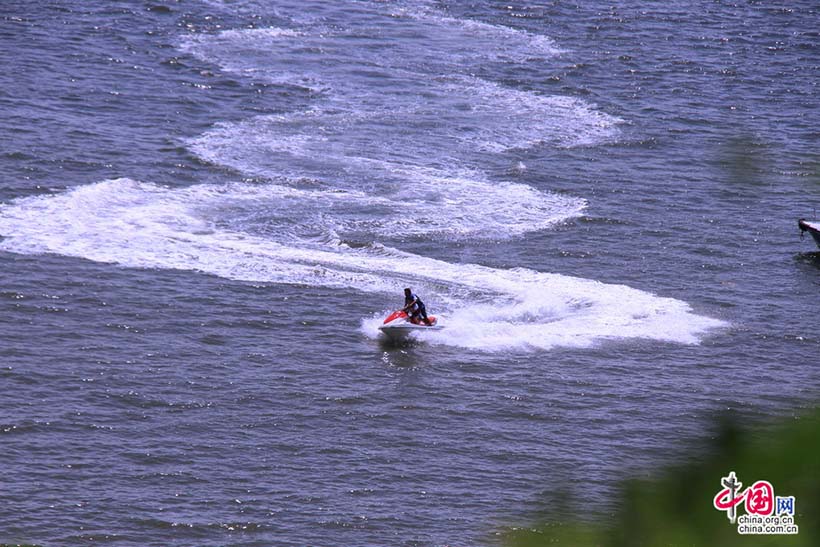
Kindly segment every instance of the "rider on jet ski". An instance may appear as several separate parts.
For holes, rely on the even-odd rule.
[[[432,325],[427,316],[425,305],[417,295],[413,294],[410,288],[404,288],[405,300],[405,304],[403,311],[408,313],[412,322],[419,323],[419,317],[429,326]]]

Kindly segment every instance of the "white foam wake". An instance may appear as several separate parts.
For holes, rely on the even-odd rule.
[[[425,3],[358,3],[354,5],[316,4],[311,22],[293,22],[294,28],[235,29],[187,36],[180,45],[183,51],[229,70],[276,82],[310,86],[326,91],[308,110],[220,124],[187,144],[204,161],[258,178],[301,187],[307,178],[324,191],[300,194],[306,200],[349,204],[343,216],[333,211],[324,223],[331,229],[363,232],[375,239],[428,236],[504,238],[542,229],[581,213],[585,200],[541,191],[520,183],[494,180],[481,172],[489,154],[539,146],[557,147],[599,144],[615,137],[620,120],[601,112],[581,100],[512,89],[471,75],[471,67],[488,62],[508,62],[558,54],[550,39],[511,28],[448,17]]]
[[[365,232],[372,238],[444,235],[450,238],[466,237],[499,239],[544,229],[581,213],[587,203],[583,199],[538,191],[528,185],[506,181],[490,181],[480,172],[451,165],[446,169],[429,167],[363,156],[366,146],[327,145],[327,131],[314,136],[293,127],[301,126],[303,118],[313,116],[299,115],[259,117],[241,123],[221,124],[189,144],[191,150],[206,161],[236,170],[246,175],[268,179],[291,185],[310,179],[312,188],[305,190],[270,185],[256,191],[270,194],[286,192],[307,209],[309,204],[324,211],[323,223],[335,232]],[[373,156],[388,155],[386,150],[378,150]]]
[[[117,179],[77,188],[60,194],[20,199],[0,207],[0,249],[25,254],[56,253],[124,266],[197,271],[242,281],[333,287],[385,294],[386,303],[393,301],[404,286],[411,285],[424,294],[433,309],[444,312],[447,330],[429,335],[436,342],[489,351],[563,346],[586,347],[604,340],[642,338],[694,344],[710,329],[723,323],[694,314],[686,302],[660,297],[624,286],[523,269],[501,270],[473,264],[454,264],[418,256],[377,245],[355,249],[339,243],[289,244],[221,227],[217,214],[229,207],[258,202],[263,192],[253,185],[197,186],[175,190],[126,179]],[[367,332],[375,334],[376,320],[365,322]],[[279,195],[277,199],[288,200],[287,188]]]
[[[508,88],[471,75],[473,68],[488,63],[525,62],[558,54],[550,39],[495,25],[452,19],[424,4],[403,3],[381,10],[381,3],[310,3],[312,16],[287,28],[229,30],[213,34],[188,36],[181,49],[233,72],[323,91],[308,111],[220,124],[188,145],[202,159],[270,182],[167,188],[128,179],[109,180],[54,195],[23,198],[0,207],[0,249],[26,254],[55,253],[124,266],[204,272],[235,280],[337,288],[384,294],[386,305],[408,284],[424,295],[433,312],[444,312],[447,330],[428,334],[436,342],[484,350],[590,346],[604,340],[641,338],[693,344],[721,322],[694,314],[686,303],[621,286],[522,269],[500,270],[473,264],[454,264],[406,253],[377,244],[351,249],[343,238],[366,240],[414,238],[507,237],[545,228],[581,213],[584,199],[547,193],[521,183],[494,180],[480,172],[488,154],[547,145],[554,147],[600,144],[616,137],[618,120],[581,101]],[[378,319],[363,321],[366,334],[375,335]]]

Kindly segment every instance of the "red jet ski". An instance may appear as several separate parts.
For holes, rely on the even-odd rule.
[[[424,321],[416,318],[410,318],[406,312],[399,310],[389,315],[378,329],[390,339],[394,341],[400,341],[404,340],[411,334],[415,332],[436,331],[444,328],[437,324],[437,318],[433,316],[427,316],[431,324],[427,325]]]

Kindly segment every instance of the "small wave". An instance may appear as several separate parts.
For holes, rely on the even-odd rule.
[[[411,16],[429,23],[437,24],[448,29],[463,29],[465,36],[461,36],[466,43],[479,39],[487,42],[490,51],[496,51],[499,59],[520,61],[535,57],[552,57],[566,53],[565,49],[560,48],[552,38],[503,25],[494,24],[471,19],[461,19],[452,17],[436,9],[427,7],[423,9],[410,10]],[[482,51],[474,54],[481,55]]]
[[[205,533],[214,530],[229,532],[243,533],[254,532],[270,528],[270,524],[250,521],[218,521],[208,522],[192,520],[171,520],[156,518],[150,518],[148,519],[135,519],[135,523],[148,529],[171,530],[180,528],[186,529],[188,534]],[[75,536],[79,539],[88,539],[84,536]],[[235,504],[241,500],[234,500]]]
[[[25,420],[17,423],[0,423],[0,436],[5,435],[25,434],[42,431],[43,429],[51,427],[52,423],[38,420]]]

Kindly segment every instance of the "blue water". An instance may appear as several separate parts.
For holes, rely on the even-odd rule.
[[[812,240],[799,238],[796,218],[815,216],[820,203],[818,10],[813,2],[671,2],[655,5],[480,2],[211,0],[198,2],[4,2],[0,12],[0,263],[0,543],[151,545],[497,545],[505,528],[530,524],[544,512],[556,519],[612,510],[622,478],[646,475],[704,449],[714,432],[713,416],[730,410],[750,422],[798,415],[818,399],[820,253]],[[400,304],[404,286],[412,286],[447,328],[402,347],[386,345],[377,332],[381,318]]]

